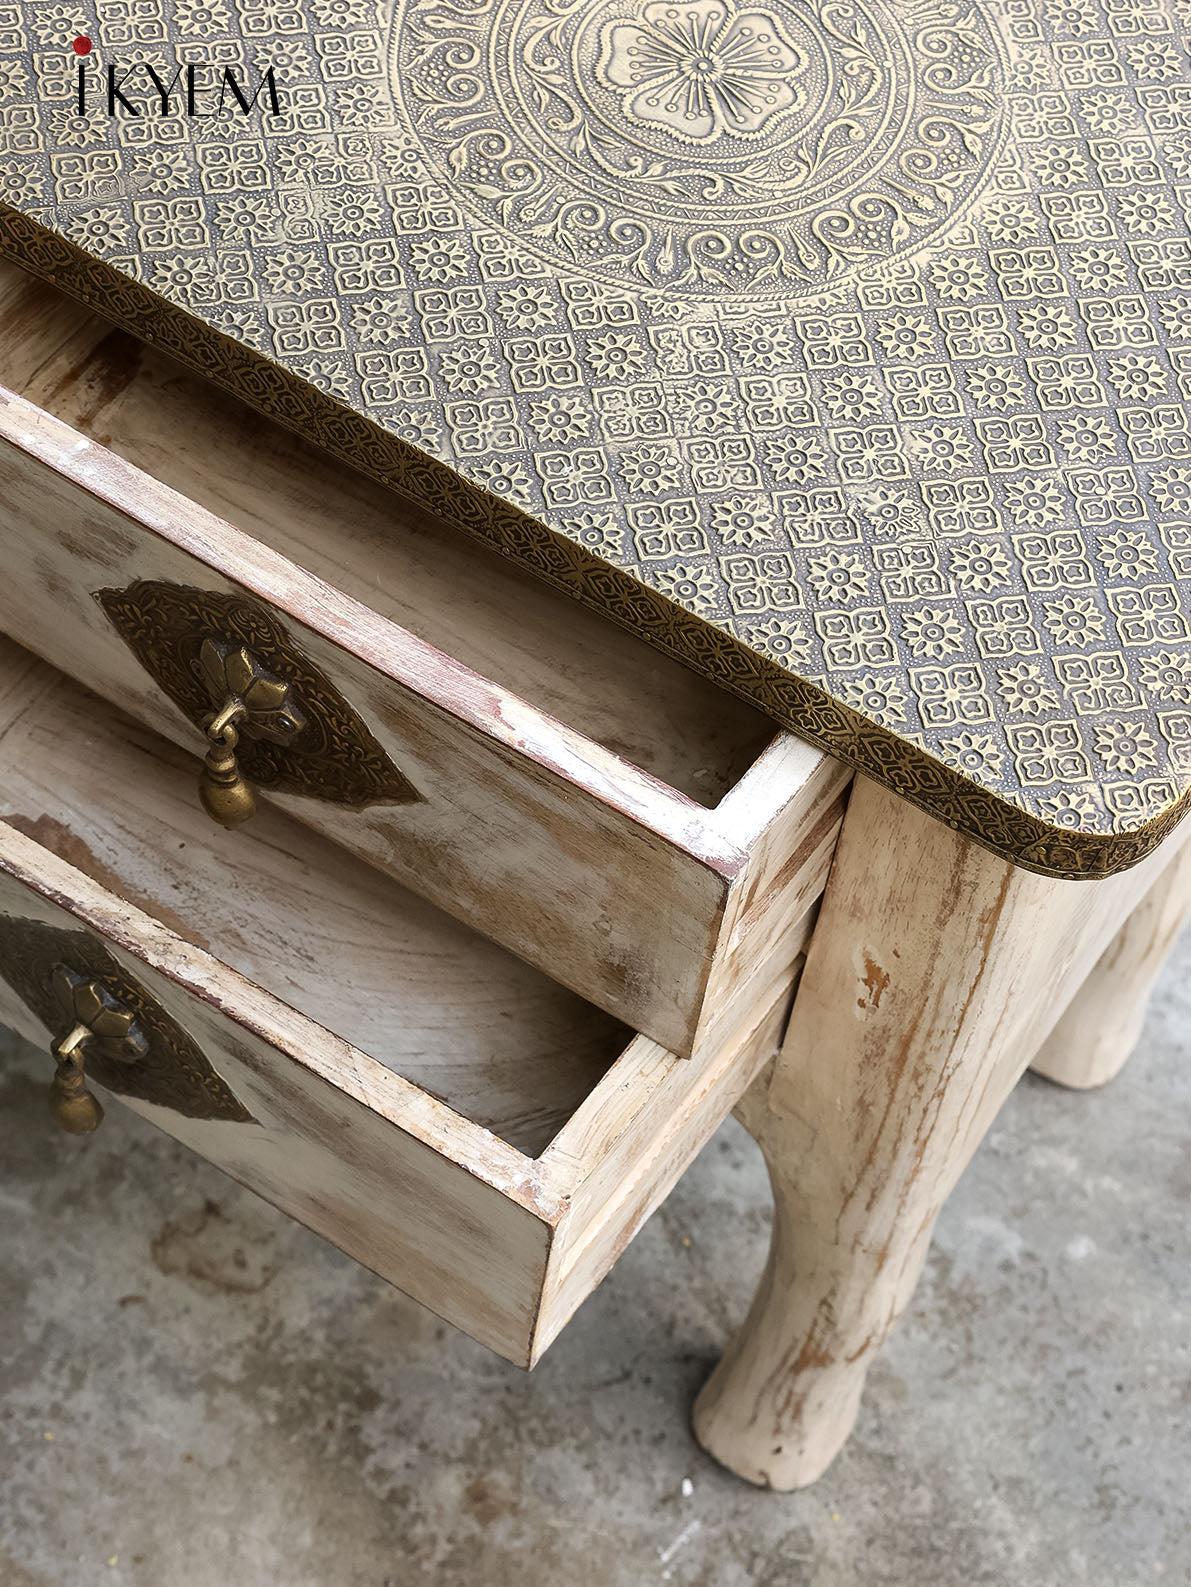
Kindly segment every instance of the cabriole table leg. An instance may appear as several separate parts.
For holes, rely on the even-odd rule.
[[[1129,916],[1033,1060],[1032,1070],[1053,1081],[1072,1088],[1088,1089],[1104,1085],[1120,1071],[1138,1043],[1154,985],[1191,908],[1191,842],[1181,848]]]
[[[869,1363],[914,1290],[940,1207],[1043,1036],[1170,856],[1170,846],[1128,873],[1097,883],[1061,882],[1032,875],[997,858],[865,779],[857,779],[785,1042],[763,1106],[745,1110],[767,1159],[775,1196],[775,1221],[768,1263],[748,1318],[697,1400],[694,1429],[702,1445],[721,1462],[756,1484],[787,1490],[809,1484],[823,1472],[851,1430]]]

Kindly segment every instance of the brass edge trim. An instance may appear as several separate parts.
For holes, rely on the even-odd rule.
[[[1141,826],[1111,833],[1075,832],[1048,824],[860,714],[635,579],[314,387],[99,259],[72,246],[59,234],[0,200],[0,255],[75,298],[138,338],[149,342],[250,406],[415,504],[485,541],[551,585],[593,609],[762,711],[802,739],[811,742],[988,850],[1021,868],[1061,880],[1102,879],[1130,868],[1156,849],[1191,807],[1191,788]],[[131,301],[136,319],[120,305]]]

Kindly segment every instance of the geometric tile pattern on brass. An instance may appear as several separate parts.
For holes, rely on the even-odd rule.
[[[1098,875],[1138,860],[1181,815],[1191,783],[1191,85],[1183,0],[1076,0],[1051,6],[933,0],[467,0],[142,1],[80,0],[69,11],[17,0],[0,26],[0,250],[163,346],[244,399],[503,551],[995,850],[1055,875]],[[272,65],[282,113],[225,99],[225,115],[156,117],[147,76],[119,78],[143,114],[76,113],[73,31],[93,36],[92,83],[140,58],[169,83],[183,62],[250,78]]]

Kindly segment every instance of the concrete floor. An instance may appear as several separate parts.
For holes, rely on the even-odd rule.
[[[89,1143],[53,1134],[44,1107],[48,1061],[21,1045],[0,1049],[0,1587],[631,1587],[668,1581],[682,1587],[1124,1587],[1191,1581],[1191,938],[1167,970],[1138,1055],[1109,1092],[1080,1096],[1026,1079],[946,1210],[918,1299],[874,1370],[855,1437],[820,1485],[797,1496],[758,1493],[715,1466],[689,1438],[689,1401],[743,1310],[764,1254],[769,1208],[759,1156],[739,1127],[728,1123],[531,1378],[484,1352],[117,1106]]]

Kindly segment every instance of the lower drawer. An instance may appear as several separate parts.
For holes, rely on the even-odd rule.
[[[74,1041],[98,1097],[121,1099],[227,1172],[509,1359],[530,1366],[605,1271],[774,1050],[791,993],[784,984],[756,1023],[724,1049],[686,1062],[640,1036],[275,809],[265,810],[241,843],[229,848],[195,807],[189,758],[7,640],[0,644],[0,1019],[47,1049]]]

